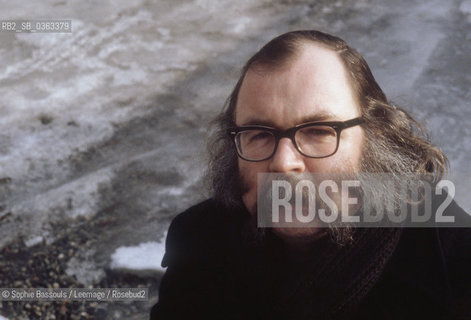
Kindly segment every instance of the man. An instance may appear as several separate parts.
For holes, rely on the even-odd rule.
[[[158,304],[152,310],[151,319],[183,319],[187,318],[222,319],[471,319],[471,239],[468,229],[408,228],[347,228],[339,234],[334,228],[309,227],[305,228],[260,228],[256,225],[258,210],[257,178],[259,173],[287,174],[319,173],[354,174],[365,172],[387,173],[398,180],[405,174],[428,175],[438,182],[446,170],[447,158],[424,138],[420,125],[401,109],[391,105],[373,77],[364,59],[341,39],[318,31],[296,31],[279,36],[268,43],[247,62],[222,114],[216,119],[210,147],[211,160],[209,174],[212,180],[213,198],[195,206],[176,217],[169,228],[163,265],[168,267],[161,284]],[[446,211],[458,216],[468,217],[453,201]],[[321,128],[322,139],[317,138]]]

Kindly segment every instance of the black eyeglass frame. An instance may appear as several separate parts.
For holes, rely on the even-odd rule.
[[[317,159],[330,157],[336,153],[338,149],[342,130],[364,123],[364,119],[360,117],[359,117],[345,121],[313,122],[304,123],[283,131],[270,127],[258,125],[254,125],[234,127],[228,129],[227,132],[231,137],[239,157],[247,161],[254,162],[261,162],[270,159],[276,153],[279,142],[282,138],[289,138],[292,142],[298,152],[304,156],[310,158],[315,158]],[[317,156],[309,156],[302,152],[295,140],[295,135],[298,130],[308,127],[315,127],[318,126],[329,126],[335,130],[337,139],[336,143],[336,147],[334,151],[328,155],[319,157]],[[247,159],[242,155],[237,146],[236,137],[238,133],[250,130],[259,130],[262,129],[271,132],[275,138],[275,145],[271,154],[263,159],[257,160]]]

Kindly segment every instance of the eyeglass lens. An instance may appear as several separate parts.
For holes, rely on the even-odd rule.
[[[337,145],[337,132],[332,127],[326,126],[310,126],[296,130],[295,137],[295,143],[299,151],[306,156],[311,157],[323,157],[328,156],[335,152]],[[240,132],[236,135],[236,142],[237,148],[241,156],[250,160],[261,160],[270,157],[275,151],[277,142],[275,135],[272,131],[260,129],[253,129]]]

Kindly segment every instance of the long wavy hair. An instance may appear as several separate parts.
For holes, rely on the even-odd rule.
[[[233,143],[227,133],[228,128],[235,126],[235,112],[239,91],[247,71],[252,68],[262,68],[267,71],[274,70],[284,65],[299,54],[303,45],[312,43],[323,46],[338,54],[347,70],[355,94],[360,106],[361,115],[365,121],[362,126],[365,131],[366,141],[363,152],[361,171],[375,173],[414,174],[432,176],[435,181],[439,181],[448,169],[448,161],[445,155],[436,147],[431,144],[423,126],[404,110],[390,103],[373,76],[371,70],[362,56],[342,39],[319,31],[311,30],[302,30],[285,33],[271,40],[249,59],[244,66],[240,76],[222,111],[211,123],[208,142],[208,151],[209,157],[207,175],[209,186],[214,198],[229,206],[241,206],[242,187],[239,174],[237,156]]]

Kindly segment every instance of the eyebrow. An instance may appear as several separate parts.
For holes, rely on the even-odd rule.
[[[331,121],[335,121],[335,119],[339,117],[329,112],[320,112],[322,113],[318,113],[310,115],[300,118],[295,121],[295,125],[297,125],[312,122],[317,122],[330,120]],[[274,122],[264,119],[255,117],[251,117],[240,126],[256,125],[260,125],[265,126],[272,127],[276,128],[277,127]]]

